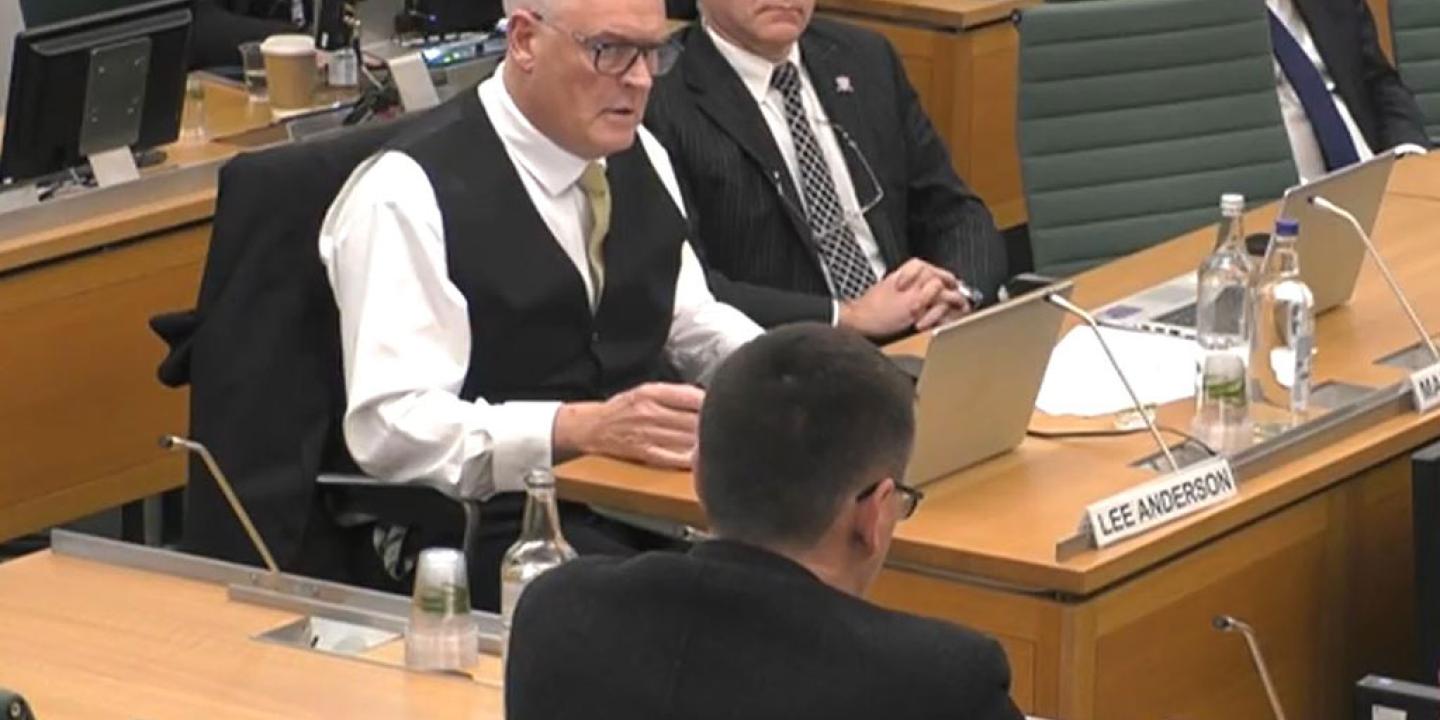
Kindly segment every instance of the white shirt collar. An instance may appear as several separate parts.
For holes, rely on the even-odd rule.
[[[758,104],[763,102],[771,88],[771,77],[778,64],[731,43],[712,28],[709,23],[705,21],[704,29],[723,58],[735,69],[743,84]],[[799,43],[794,43],[788,53],[787,60],[803,71]]]
[[[491,77],[479,84],[477,93],[498,135],[514,161],[529,174],[552,196],[557,196],[575,186],[590,161],[575,155],[561,147],[535,127],[515,103],[503,81],[504,66],[502,62]]]

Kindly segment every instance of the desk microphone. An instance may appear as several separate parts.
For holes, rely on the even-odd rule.
[[[209,450],[201,443],[185,438],[173,435],[164,435],[159,440],[160,447],[167,450],[181,448],[197,455],[201,458],[214,478],[234,513],[240,521],[252,544],[261,557],[269,573],[273,576],[279,575],[280,571],[268,547],[256,529],[248,513],[239,500],[226,476],[219,467]]]
[[[1225,632],[1237,631],[1242,634],[1246,642],[1253,661],[1261,680],[1276,720],[1285,720],[1285,716],[1252,627],[1240,620],[1231,616],[1222,614],[1214,617],[1211,624],[1218,630]]]
[[[23,697],[19,693],[0,688],[0,718],[7,720],[35,720],[35,716]]]
[[[1312,195],[1306,199],[1310,204],[1333,215],[1340,217],[1349,223],[1364,245],[1365,249],[1380,271],[1389,288],[1405,312],[1412,326],[1431,355],[1434,362],[1440,363],[1440,351],[1424,327],[1412,305],[1394,277],[1388,265],[1378,252],[1368,234],[1352,214],[1322,196]]]
[[[1146,410],[1128,380],[1104,338],[1096,319],[1090,313],[1076,305],[1060,294],[1054,292],[1045,294],[1045,300],[1064,311],[1080,318],[1089,326],[1103,350],[1108,360],[1130,397],[1134,406],[1166,460],[1172,472],[1178,472],[1180,468],[1150,415]]]

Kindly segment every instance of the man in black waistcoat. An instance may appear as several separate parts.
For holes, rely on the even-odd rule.
[[[956,175],[948,152],[925,113],[896,52],[881,34],[850,24],[812,17],[815,0],[700,0],[701,20],[680,32],[686,50],[674,73],[658,81],[646,123],[672,154],[681,185],[689,194],[693,240],[707,265],[715,294],[767,327],[803,319],[844,325],[878,340],[932,327],[967,311],[982,295],[992,299],[1007,274],[1004,243],[984,202]]]
[[[702,381],[725,356],[760,332],[748,318],[711,297],[700,264],[687,244],[679,191],[665,151],[639,125],[654,76],[669,70],[679,50],[667,41],[662,0],[512,0],[506,60],[492,78],[442,106],[358,168],[336,199],[321,231],[320,250],[339,310],[347,399],[343,427],[347,448],[360,468],[381,479],[434,478],[453,483],[465,494],[487,499],[479,554],[471,558],[473,595],[480,606],[495,606],[499,558],[518,530],[524,476],[571,455],[594,452],[673,468],[689,467],[703,392],[693,385],[656,382],[665,377]],[[621,550],[586,509],[564,507],[567,537],[581,552]],[[380,527],[375,542],[384,552],[397,546],[391,531]],[[396,576],[407,569],[392,556],[387,567]]]
[[[898,481],[908,461],[914,434],[913,384],[865,339],[850,331],[807,322],[774,330],[736,352],[715,375],[702,410],[696,485],[716,540],[696,545],[688,554],[651,553],[627,559],[584,557],[541,575],[523,592],[513,620],[505,678],[507,716],[512,720],[788,718],[899,720],[926,718],[1013,719],[1021,717],[1008,695],[1009,669],[998,643],[959,626],[880,608],[862,599],[885,559],[896,524],[914,512],[922,495]]]

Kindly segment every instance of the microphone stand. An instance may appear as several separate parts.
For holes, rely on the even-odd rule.
[[[1391,291],[1398,301],[1417,334],[1430,353],[1434,362],[1440,363],[1440,351],[1424,327],[1416,312],[1394,277],[1388,265],[1379,253],[1372,241],[1353,214],[1319,195],[1313,195],[1306,198],[1310,204],[1326,212],[1336,216],[1348,222],[1362,242],[1368,254],[1375,263]]]
[[[1275,688],[1262,655],[1252,627],[1240,620],[1228,615],[1218,615],[1213,619],[1212,624],[1216,629],[1225,632],[1237,631],[1242,634],[1246,642],[1253,661],[1261,680],[1276,720],[1285,720],[1285,716],[1279,701],[1277,692]]]
[[[1154,441],[1160,449],[1172,472],[1178,472],[1180,467],[1159,432],[1157,427],[1130,384],[1126,376],[1101,333],[1099,325],[1093,315],[1076,305],[1060,294],[1051,292],[1045,295],[1046,301],[1066,312],[1078,317],[1086,323],[1094,334],[1102,349],[1130,397],[1135,408],[1144,422]]]
[[[174,435],[166,435],[159,438],[159,446],[164,449],[180,448],[199,455],[216,481],[232,510],[240,521],[252,544],[260,555],[270,575],[274,577],[279,575],[280,571],[268,547],[256,529],[248,513],[240,502],[225,474],[219,467],[209,450],[201,443]]]

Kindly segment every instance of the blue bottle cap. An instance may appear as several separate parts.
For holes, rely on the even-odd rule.
[[[1284,236],[1294,236],[1298,235],[1299,229],[1299,221],[1288,218],[1281,218],[1276,221],[1276,234]]]

